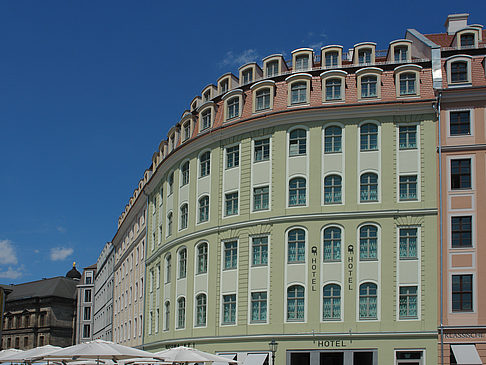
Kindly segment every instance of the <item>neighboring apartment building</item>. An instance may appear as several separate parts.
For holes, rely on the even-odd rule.
[[[443,331],[439,338],[439,362],[443,353],[443,364],[471,364],[486,363],[486,293],[482,292],[486,282],[486,267],[480,263],[486,256],[486,245],[483,239],[486,235],[486,226],[481,225],[486,221],[486,212],[484,204],[486,197],[486,77],[485,73],[486,41],[486,32],[479,24],[468,25],[468,14],[455,14],[449,16],[445,24],[447,32],[438,34],[424,34],[433,49],[437,49],[442,79],[442,84],[437,90],[439,98],[441,142],[441,158],[440,162],[442,189],[441,193],[442,239],[440,243],[442,250],[442,297],[439,301],[442,305],[442,315],[439,321],[443,326]]]
[[[153,351],[184,344],[235,358],[245,364],[273,364],[269,343],[278,343],[275,363],[291,365],[322,364],[431,364],[437,362],[437,246],[436,123],[431,54],[427,58],[422,51],[423,45],[408,31],[405,38],[391,42],[387,50],[378,51],[374,42],[357,43],[347,54],[340,45],[324,46],[318,56],[309,47],[292,51],[292,61],[286,62],[281,54],[264,58],[261,66],[253,62],[240,67],[239,77],[226,73],[195,97],[179,123],[171,129],[152,159],[152,175],[142,187],[148,196],[146,264],[144,348]],[[129,249],[122,250],[121,244],[132,247],[129,232],[133,225],[128,223],[118,239],[115,285],[121,285],[131,269]],[[127,284],[115,295],[121,302],[118,315],[126,308]],[[136,223],[136,200],[125,218]]]
[[[113,292],[114,276],[113,272],[115,259],[114,256],[114,249],[111,242],[107,242],[103,248],[97,261],[96,268],[96,272],[94,282],[94,312],[93,335],[93,339],[99,339],[111,341],[113,340],[112,324],[113,322]]]
[[[83,269],[83,273],[77,288],[77,307],[76,330],[76,342],[77,344],[93,340],[93,327],[94,323],[93,319],[94,311],[94,288],[95,290],[94,280],[96,273],[97,264],[94,264]]]
[[[15,348],[25,350],[49,344],[62,347],[74,345],[76,308],[76,287],[81,276],[74,266],[64,277],[54,277],[10,286],[11,292],[7,297],[3,322],[2,349]]]
[[[114,252],[114,285],[113,300],[114,304],[113,327],[113,340],[118,343],[134,347],[142,345],[143,326],[145,262],[146,220],[146,209],[147,197],[142,193],[144,184],[150,178],[150,172],[147,171],[126,208],[124,213],[119,217],[118,229],[112,241]]]

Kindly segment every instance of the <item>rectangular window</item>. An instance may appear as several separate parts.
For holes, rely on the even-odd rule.
[[[252,237],[252,266],[263,266],[268,264],[268,236],[262,237]]]
[[[400,126],[399,129],[399,148],[400,150],[407,149],[413,149],[417,148],[417,141],[416,136],[417,132],[417,128],[414,124],[413,126]]]
[[[279,72],[278,71],[278,66],[279,62],[277,61],[271,61],[266,64],[266,69],[267,77],[270,77],[277,76]]]
[[[249,70],[244,71],[242,75],[243,77],[243,84],[245,84],[249,83],[253,81],[253,70],[251,69],[247,69]]]
[[[468,81],[468,63],[464,61],[459,61],[451,63],[450,68],[451,79],[451,83],[463,83]]]
[[[84,302],[89,303],[91,302],[91,289],[85,289],[84,294]]]
[[[338,65],[338,57],[339,55],[337,51],[330,51],[325,53],[325,66],[328,67],[337,67]]]
[[[451,187],[453,190],[458,189],[471,189],[471,159],[455,159],[451,161]]]
[[[364,49],[359,51],[358,52],[358,61],[360,65],[370,63],[371,61],[371,53],[372,53],[371,49]]]
[[[472,247],[472,216],[463,216],[459,217],[451,217],[451,223],[452,231],[451,229],[452,243],[452,248],[457,248]]]
[[[202,120],[201,129],[203,130],[208,129],[211,125],[211,109],[209,108],[207,109],[201,113]]]
[[[90,320],[91,318],[91,307],[84,307],[84,311],[83,320]]]
[[[307,101],[307,83],[305,82],[296,82],[291,85],[291,103],[292,105],[306,103]]]
[[[450,135],[470,135],[470,111],[456,111],[454,112],[450,112]]]
[[[401,96],[414,95],[416,94],[416,77],[415,73],[403,73],[399,75],[400,93]]]
[[[237,267],[237,241],[231,241],[229,242],[225,242],[224,245],[224,269],[227,270],[232,269],[236,269]]]
[[[239,97],[236,97],[229,100],[228,99],[227,106],[227,119],[231,119],[235,118],[239,116]]]
[[[417,228],[399,228],[399,251],[400,259],[413,259],[417,258]]]
[[[377,77],[375,76],[363,76],[361,79],[361,97],[364,98],[376,97],[377,95]]]
[[[473,311],[472,302],[473,298],[472,285],[472,277],[471,273],[466,275],[452,275],[452,310],[456,312],[465,311]]]
[[[270,88],[266,88],[256,92],[255,109],[256,111],[267,110],[265,109],[270,109],[270,94],[271,90]]]
[[[257,162],[269,160],[270,150],[270,141],[269,137],[264,139],[254,141],[254,161]]]
[[[397,62],[403,62],[407,61],[407,55],[408,47],[395,47],[394,50],[394,61]]]
[[[325,86],[326,90],[326,100],[328,101],[337,100],[341,100],[341,80],[337,78],[332,78],[334,79],[330,79],[326,80]]]
[[[236,322],[236,294],[233,294],[229,295],[223,295],[223,324],[235,324]]]
[[[253,188],[253,207],[254,211],[268,210],[269,208],[269,188],[270,187],[267,186],[263,187]]]
[[[84,326],[83,324],[83,338],[89,338],[90,336],[90,326],[89,324],[85,324]]]
[[[189,122],[185,124],[184,125],[184,131],[183,136],[184,134],[184,140],[186,140],[190,138],[190,124]]]
[[[267,292],[255,292],[251,294],[251,322],[265,322],[267,318]]]
[[[410,175],[408,176],[400,176],[399,181],[399,194],[400,201],[415,200],[417,200],[417,176],[415,175]]]
[[[303,55],[301,56],[297,56],[295,59],[295,71],[299,71],[306,70],[309,68],[309,56],[307,55]]]
[[[239,166],[239,145],[235,146],[226,148],[226,168],[228,169]]]
[[[412,319],[417,318],[418,314],[417,307],[417,286],[401,286],[399,290],[399,319]]]
[[[228,80],[224,80],[220,82],[220,93],[222,94],[227,92],[229,87],[229,83]]]
[[[225,214],[226,216],[237,215],[238,213],[238,192],[233,192],[235,193],[230,193],[225,195]]]

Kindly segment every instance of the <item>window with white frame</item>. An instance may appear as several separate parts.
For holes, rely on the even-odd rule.
[[[178,253],[179,259],[179,279],[184,278],[186,277],[187,271],[187,249],[185,248],[183,248],[179,250],[179,255]]]
[[[236,294],[231,294],[229,295],[223,295],[223,317],[222,324],[235,324],[236,322]]]
[[[174,176],[174,172],[171,172],[168,177],[168,194],[169,196],[172,195],[173,191]]]
[[[188,204],[186,203],[187,204],[183,204],[180,209],[180,229],[186,229],[188,225]]]
[[[378,230],[376,226],[370,225],[366,225],[361,227],[359,231],[360,241],[360,260],[376,260],[378,256]]]
[[[251,292],[251,322],[254,323],[262,322],[266,322],[267,318],[267,292],[264,291],[260,292]]]
[[[239,214],[238,213],[238,192],[231,192],[233,193],[229,193],[225,194],[225,216],[230,216]]]
[[[269,138],[265,138],[263,139],[255,140],[254,143],[254,162],[257,162],[269,160],[270,154],[270,140]]]
[[[189,182],[189,161],[186,161],[181,167],[181,186],[187,185]]]
[[[186,122],[183,126],[183,137],[184,141],[189,139],[191,134],[191,124],[190,122]]]
[[[208,244],[204,242],[200,243],[197,247],[197,265],[196,270],[197,274],[200,274],[207,273],[208,263]]]
[[[359,292],[359,319],[362,320],[377,319],[377,309],[378,305],[377,300],[377,285],[373,283],[364,283],[360,285]]]
[[[199,219],[199,223],[206,222],[208,221],[209,217],[209,198],[207,195],[202,197],[199,200],[199,213],[198,217]]]
[[[172,235],[173,217],[173,213],[171,212],[169,212],[167,216],[167,236],[171,236]]]
[[[324,153],[336,153],[341,152],[342,148],[342,128],[338,126],[330,126],[325,128],[324,135]]]
[[[399,291],[399,319],[415,319],[418,317],[417,300],[417,286],[400,286]]]
[[[293,156],[304,155],[306,154],[306,137],[307,135],[306,130],[302,129],[296,129],[292,131],[291,130],[289,137],[289,156]]]
[[[358,52],[358,62],[360,65],[367,64],[371,63],[372,49],[370,48],[360,48]]]
[[[287,240],[288,242],[287,263],[305,263],[305,231],[302,229],[293,229],[288,232],[288,236]]]
[[[165,314],[164,326],[164,330],[169,330],[170,326],[170,301],[166,301],[164,306]]]
[[[209,128],[211,125],[211,117],[212,119],[211,112],[212,114],[211,108],[208,108],[201,112],[201,130],[205,130]]]
[[[400,96],[416,95],[417,94],[417,90],[416,85],[417,84],[416,73],[412,72],[404,72],[399,74],[399,92]]]
[[[300,104],[307,103],[307,82],[301,81],[297,82],[295,82],[291,84],[291,104],[294,105]]]
[[[227,241],[229,242],[224,242],[223,246],[224,254],[223,260],[224,264],[223,266],[225,270],[236,269],[237,267],[238,255],[237,250],[238,252],[237,241]]]
[[[226,150],[226,169],[234,168],[239,166],[239,145],[235,145],[237,146],[227,147]]]
[[[204,177],[209,175],[210,173],[210,156],[211,156],[209,151],[207,151],[203,153],[200,155],[199,163],[200,161],[200,177]]]
[[[337,67],[339,63],[339,52],[337,51],[328,51],[326,53],[325,51],[325,56],[324,60],[326,62],[324,63],[326,67]]]
[[[301,177],[297,178],[294,178],[289,181],[289,199],[288,206],[306,206],[306,179]]]
[[[417,227],[399,227],[399,255],[400,259],[417,259],[417,242],[418,238],[417,233]]]
[[[468,62],[464,61],[456,61],[450,63],[450,81],[452,84],[457,83],[463,83],[468,82],[469,78],[468,77]]]
[[[342,201],[342,180],[341,176],[337,175],[327,175],[324,180],[324,204],[340,204]]]
[[[417,147],[417,126],[415,125],[410,125],[408,126],[399,126],[399,148],[400,150],[411,149],[416,149]]]
[[[361,98],[373,98],[378,96],[377,91],[377,76],[373,75],[366,75],[362,77],[361,77],[360,81],[362,82],[360,84],[361,88]]]
[[[408,59],[408,47],[406,46],[397,46],[395,47],[394,48],[394,62],[406,62]]]
[[[207,302],[207,298],[206,294],[202,293],[196,296],[196,327],[205,326],[206,324],[206,313],[207,311],[206,306]]]
[[[407,175],[399,177],[399,201],[409,201],[418,199],[417,192],[417,175]]]
[[[378,149],[378,125],[371,123],[367,123],[360,126],[360,151],[372,151]]]
[[[374,173],[363,173],[360,178],[360,202],[378,202],[378,175]]]
[[[449,127],[451,136],[466,135],[471,135],[470,116],[470,111],[468,110],[466,111],[450,111],[449,114],[450,123]]]
[[[471,48],[475,46],[475,34],[473,33],[465,33],[460,35],[460,47],[463,48]]]
[[[165,283],[170,283],[171,279],[171,254],[167,254],[165,258]]]
[[[341,229],[338,227],[329,227],[323,230],[323,243],[324,249],[323,256],[324,262],[335,261],[341,261]]]
[[[266,76],[269,77],[273,77],[278,75],[279,73],[279,61],[277,60],[273,61],[271,61],[266,63]]]
[[[305,290],[303,286],[299,285],[292,285],[287,290],[287,321],[304,321],[305,309]]]
[[[325,85],[326,101],[339,100],[343,99],[342,98],[341,93],[342,84],[342,80],[339,78],[330,78],[325,80]]]
[[[256,211],[268,210],[269,208],[269,187],[267,186],[263,186],[261,187],[257,187],[253,188],[253,210]]]
[[[263,236],[259,237],[252,237],[252,266],[266,266],[268,263],[268,236]]]
[[[299,71],[308,70],[309,68],[309,55],[305,54],[306,55],[299,55],[295,57],[295,64],[294,71]]]
[[[253,69],[251,68],[247,68],[249,69],[245,70],[242,72],[243,84],[251,83],[253,80]]]
[[[184,297],[180,297],[177,302],[178,304],[177,323],[177,328],[180,329],[185,328],[186,307],[186,302]]]
[[[333,320],[339,320],[341,317],[341,287],[337,284],[328,284],[323,287],[323,302],[322,317],[324,321]]]
[[[233,119],[234,118],[239,117],[240,109],[240,97],[237,96],[232,98],[227,101],[227,120]]]
[[[263,88],[261,89],[256,91],[255,94],[255,111],[260,111],[270,109],[271,102],[270,97],[271,99],[271,88]]]

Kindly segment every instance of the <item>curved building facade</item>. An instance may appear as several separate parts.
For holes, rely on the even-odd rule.
[[[374,42],[359,43],[345,55],[340,45],[323,47],[319,56],[307,48],[292,51],[292,60],[287,61],[280,55],[269,56],[259,65],[254,62],[240,67],[239,77],[227,73],[202,90],[153,156],[151,175],[144,188],[148,200],[143,348],[154,351],[186,343],[200,349],[226,355],[247,363],[273,363],[269,342],[276,341],[275,364],[335,364],[434,363],[437,358],[437,230],[436,132],[431,60],[418,52],[413,40],[405,39],[391,42],[387,51],[376,51]]]

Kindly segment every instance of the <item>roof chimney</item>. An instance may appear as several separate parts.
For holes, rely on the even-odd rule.
[[[449,14],[445,23],[446,30],[449,35],[453,35],[454,34],[459,30],[467,27],[467,20],[469,15],[468,13],[465,13],[461,14]]]

